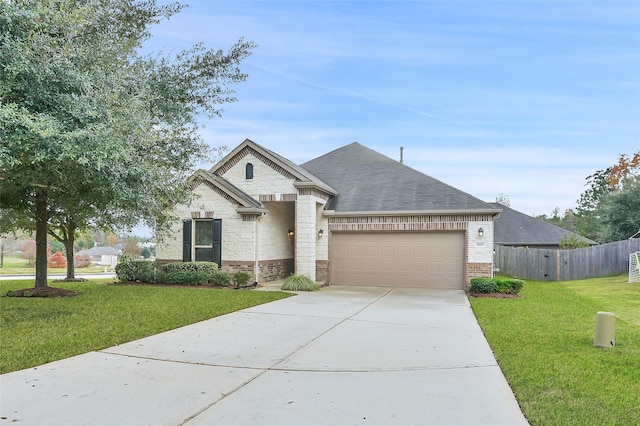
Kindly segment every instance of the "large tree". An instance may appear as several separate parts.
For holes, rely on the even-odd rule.
[[[604,239],[606,241],[617,241],[629,238],[640,233],[640,180],[634,182],[630,182],[624,185],[620,190],[613,193],[604,199],[601,207],[603,220],[606,226],[607,232]]]
[[[201,114],[220,115],[220,104],[235,101],[230,85],[247,79],[238,67],[255,45],[241,39],[226,52],[208,49],[200,44],[172,56],[142,55],[138,52],[142,42],[149,38],[151,26],[179,12],[183,7],[176,3],[159,7],[154,0],[15,0],[0,3],[0,206],[5,213],[26,215],[37,234],[36,287],[46,287],[46,233],[55,234],[73,254],[73,238],[77,230],[92,226],[130,226],[141,220],[160,229],[167,223],[167,206],[189,199],[186,180],[195,162],[208,153],[198,134],[197,117]]]

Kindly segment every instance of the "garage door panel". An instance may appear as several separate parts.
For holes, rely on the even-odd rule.
[[[331,280],[333,284],[362,285],[378,285],[404,287],[450,288],[461,289],[464,283],[464,234],[460,232],[386,233],[366,233],[332,233],[331,263],[332,275]]]

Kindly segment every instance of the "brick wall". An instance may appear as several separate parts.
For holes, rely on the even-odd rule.
[[[329,261],[327,260],[316,260],[316,281],[319,282],[325,283],[329,282]]]
[[[281,279],[285,279],[294,273],[294,258],[288,259],[266,260],[259,262],[260,272],[262,282],[267,282]]]
[[[493,267],[492,263],[483,263],[471,262],[467,264],[467,286],[469,283],[471,278],[475,278],[479,277],[486,278],[493,278]]]

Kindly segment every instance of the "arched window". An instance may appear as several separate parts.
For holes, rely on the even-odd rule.
[[[252,163],[247,163],[246,166],[246,180],[253,179],[253,167]]]

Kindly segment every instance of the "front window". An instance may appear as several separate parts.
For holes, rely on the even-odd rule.
[[[215,221],[210,219],[206,220],[195,220],[194,241],[195,261],[214,261],[219,264],[220,260],[220,243],[216,244]]]

